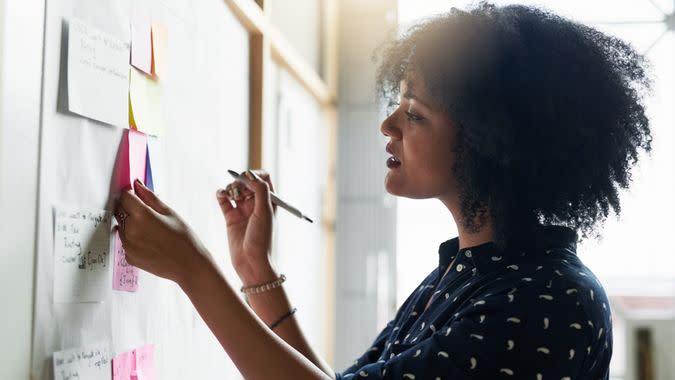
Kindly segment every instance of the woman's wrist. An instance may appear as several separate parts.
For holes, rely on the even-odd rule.
[[[190,258],[182,267],[182,269],[176,276],[174,280],[181,288],[185,290],[193,286],[195,279],[199,278],[211,268],[215,266],[208,252],[205,252],[203,247],[192,247],[188,249],[193,252],[187,252],[186,257]]]
[[[266,259],[259,262],[249,262],[245,264],[238,265],[235,270],[242,283],[242,285],[246,287],[259,285],[273,281],[277,279],[279,275],[273,266],[270,260]]]

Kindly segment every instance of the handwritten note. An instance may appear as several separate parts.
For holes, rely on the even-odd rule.
[[[136,365],[135,360],[135,356],[133,351],[128,351],[120,354],[116,356],[112,359],[112,376],[113,380],[136,380],[135,374],[135,369]]]
[[[129,95],[129,120],[132,127],[147,134],[156,136],[160,134],[162,121],[161,116],[161,98],[160,83],[152,78],[133,68],[130,69]]]
[[[149,15],[134,2],[132,6],[133,8],[131,20],[131,64],[138,69],[150,75],[152,74],[152,53],[151,30],[151,23]]]
[[[138,288],[139,270],[135,267],[126,261],[126,254],[122,245],[118,232],[114,232],[115,240],[114,248],[115,256],[113,270],[113,289],[131,292],[135,292]]]
[[[69,111],[103,122],[123,127],[128,127],[128,104],[127,95],[129,83],[129,48],[128,44],[73,17],[68,23],[68,63],[67,72],[68,106]]]
[[[113,380],[155,380],[154,353],[154,345],[149,344],[133,350],[125,352],[114,357],[112,361],[113,365]]]
[[[110,214],[103,210],[90,210],[67,207],[55,207],[54,244],[54,302],[100,302],[109,288],[110,269],[109,258]]]
[[[54,379],[57,380],[106,380],[110,379],[110,351],[108,342],[100,342],[88,346],[55,352],[53,355]]]
[[[168,38],[168,31],[165,25],[155,20],[152,24],[152,73],[154,77],[163,77],[166,75]]]

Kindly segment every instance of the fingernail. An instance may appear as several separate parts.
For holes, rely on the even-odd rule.
[[[253,181],[257,178],[255,178],[255,175],[251,170],[247,170],[245,173],[246,177],[250,180]]]
[[[259,181],[263,181],[261,177],[257,174],[255,172],[251,171],[251,174]]]
[[[138,185],[142,187],[145,187],[143,183],[137,178],[136,178],[134,182]]]

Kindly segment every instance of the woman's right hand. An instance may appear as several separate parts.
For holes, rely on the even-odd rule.
[[[276,211],[276,205],[272,205],[270,193],[274,189],[269,175],[263,170],[253,170],[243,173],[247,180],[246,185],[236,181],[232,182],[224,189],[217,190],[217,199],[226,221],[228,238],[231,260],[235,270],[245,286],[255,285],[273,280],[277,277],[270,260],[273,225],[273,218]],[[234,207],[230,201],[234,201]]]

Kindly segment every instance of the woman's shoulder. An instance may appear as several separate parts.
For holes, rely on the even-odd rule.
[[[492,289],[488,290],[488,294],[496,295],[503,294],[506,300],[505,306],[512,304],[513,309],[528,310],[524,314],[542,316],[550,323],[553,318],[562,315],[567,323],[561,328],[583,330],[590,336],[607,333],[611,328],[611,312],[608,297],[603,286],[596,276],[581,260],[574,251],[564,248],[548,249],[535,256],[521,259],[518,263],[504,269],[492,284]]]

